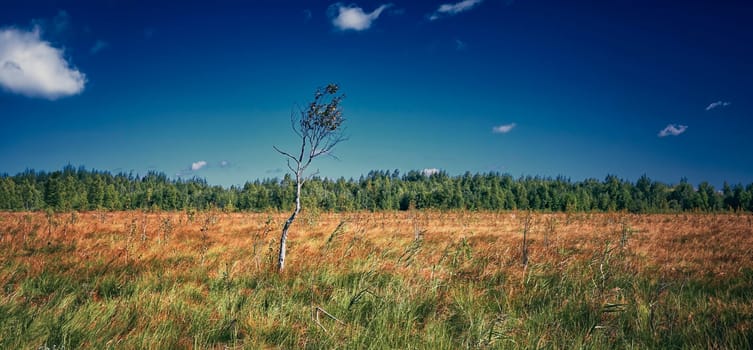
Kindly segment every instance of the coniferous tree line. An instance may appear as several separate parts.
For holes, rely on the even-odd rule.
[[[644,175],[633,183],[609,174],[603,181],[592,179],[573,181],[563,177],[552,178],[528,177],[515,178],[506,174],[492,173],[449,176],[445,171],[428,176],[419,171],[412,171],[402,174],[396,171],[374,171],[357,179],[311,178],[303,188],[304,208],[328,211],[433,209],[575,211],[628,211],[638,213],[692,211],[753,211],[753,183],[746,186],[725,184],[720,191],[705,181],[695,187],[683,179],[675,185],[654,181]],[[209,185],[204,179],[172,180],[162,173],[150,172],[143,176],[122,173],[116,174],[68,166],[60,171],[49,172],[28,170],[13,176],[0,175],[0,210],[20,211],[29,210],[81,211],[92,210],[135,210],[139,209],[170,210],[204,210],[212,208],[234,211],[292,210],[295,196],[295,182],[288,174],[281,178],[258,180],[229,188]]]

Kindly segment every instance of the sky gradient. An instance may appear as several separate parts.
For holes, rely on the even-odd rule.
[[[29,169],[55,171],[68,164],[115,172],[161,171],[172,177],[203,177],[210,183],[227,186],[284,174],[285,161],[271,146],[292,149],[298,141],[288,125],[292,107],[310,101],[315,88],[336,81],[347,96],[343,103],[348,139],[334,151],[339,160],[319,158],[313,166],[325,177],[356,177],[375,169],[442,169],[451,174],[496,171],[513,175],[565,176],[575,180],[604,177],[609,174],[633,181],[642,175],[668,183],[708,181],[715,185],[753,181],[753,3],[738,1],[581,1],[493,0],[380,2],[258,1],[203,2],[37,1],[4,1],[0,23],[0,173],[14,174]]]

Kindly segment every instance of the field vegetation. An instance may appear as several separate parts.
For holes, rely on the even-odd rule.
[[[689,214],[561,213],[433,211],[322,213],[304,211],[290,233],[288,265],[284,273],[276,273],[277,238],[287,213],[166,212],[21,212],[0,214],[0,349],[147,348],[280,348],[321,349],[344,348],[452,349],[463,348],[705,348],[753,348],[753,214]]]

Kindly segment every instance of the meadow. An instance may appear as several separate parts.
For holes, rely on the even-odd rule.
[[[303,212],[290,231],[286,271],[276,273],[276,254],[281,227],[289,212],[229,213],[218,211],[148,212],[0,212],[0,349],[166,349],[170,348],[399,349],[577,349],[632,348],[753,349],[753,217],[751,213],[695,214],[559,213],[439,211],[333,213]]]

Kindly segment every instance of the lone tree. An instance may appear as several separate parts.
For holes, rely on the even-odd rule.
[[[291,113],[291,126],[296,135],[300,138],[301,142],[300,152],[286,152],[273,145],[276,151],[288,158],[287,165],[291,172],[295,175],[296,185],[295,208],[291,216],[286,220],[281,233],[278,261],[278,271],[282,272],[285,265],[287,236],[291,225],[301,209],[301,190],[303,185],[309,177],[317,173],[305,176],[305,171],[314,159],[323,155],[334,156],[330,153],[334,147],[345,139],[342,133],[342,124],[344,120],[340,104],[345,95],[338,94],[339,88],[337,84],[330,83],[326,86],[318,88],[314,95],[314,99],[307,106]]]

